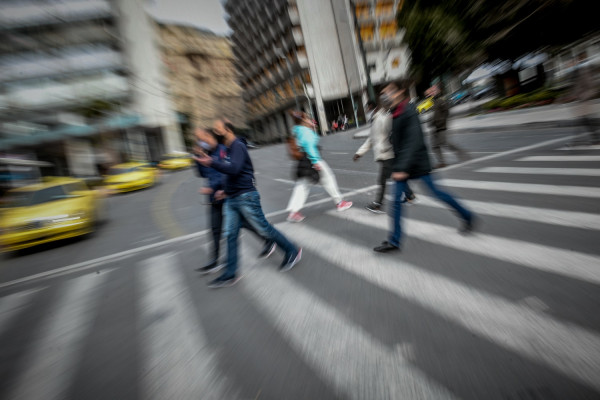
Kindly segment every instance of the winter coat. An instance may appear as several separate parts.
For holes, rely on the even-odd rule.
[[[439,131],[447,129],[447,121],[449,114],[449,109],[446,100],[441,97],[435,99],[434,107],[433,105],[434,111],[432,121],[434,129]]]
[[[394,158],[394,152],[390,140],[390,136],[392,125],[392,119],[390,114],[385,110],[378,110],[373,117],[373,121],[368,138],[356,152],[357,155],[362,156],[372,148],[373,150],[375,161],[381,161],[388,160]]]
[[[427,148],[425,142],[418,113],[414,105],[409,103],[404,106],[404,110],[398,116],[395,111],[392,126],[392,131],[391,140],[394,152],[393,172],[404,172],[408,173],[410,178],[413,178],[425,175],[431,172],[431,165]]]

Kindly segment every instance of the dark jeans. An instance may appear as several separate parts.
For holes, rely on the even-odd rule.
[[[211,262],[215,261],[214,262],[218,261],[220,253],[220,243],[222,231],[223,219],[223,211],[224,205],[223,201],[218,203],[211,203],[211,228],[213,240],[213,257]],[[242,223],[242,227],[254,233],[258,237],[265,240],[245,219]]]
[[[400,247],[402,231],[401,228],[402,202],[402,194],[404,193],[407,182],[405,181],[396,181],[396,190],[392,212],[392,231],[387,242],[395,246]],[[466,221],[470,221],[472,217],[471,211],[467,210],[448,193],[439,189],[434,182],[431,175],[427,174],[414,179],[420,179],[425,184],[435,197],[447,204],[458,212],[461,217]]]
[[[434,153],[435,153],[439,163],[443,164],[445,163],[443,154],[442,147],[446,147],[455,153],[462,160],[468,159],[467,153],[462,149],[451,143],[447,139],[447,133],[446,129],[436,129],[433,133],[432,142],[432,146]]]
[[[238,241],[239,231],[245,221],[256,230],[258,234],[268,240],[274,241],[285,253],[286,260],[293,256],[298,252],[298,248],[293,244],[267,221],[262,210],[260,202],[260,197],[258,191],[251,191],[225,200],[224,212],[225,224],[225,236],[227,240],[228,252],[228,259],[226,269],[222,278],[229,278],[235,276],[238,266]]]
[[[390,178],[393,171],[393,167],[394,159],[391,159],[382,161],[378,161],[380,164],[380,173],[378,179],[379,188],[376,197],[376,203],[383,204],[384,197],[386,189],[386,184],[388,179]],[[411,198],[414,194],[407,182],[404,192],[407,198]]]

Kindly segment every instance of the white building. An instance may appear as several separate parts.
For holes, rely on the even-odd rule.
[[[183,149],[183,142],[166,86],[152,22],[145,12],[143,0],[66,0],[59,2],[28,0],[15,1],[9,0],[0,4],[0,153],[12,155],[21,154],[51,162],[55,167],[52,173],[82,175],[97,173],[96,165],[135,159],[155,160],[164,152]]]

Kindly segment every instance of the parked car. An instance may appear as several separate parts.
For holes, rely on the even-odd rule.
[[[489,97],[494,95],[497,94],[495,87],[492,85],[486,85],[488,86],[477,87],[473,89],[472,99],[477,100],[484,98],[485,97]]]
[[[97,223],[106,218],[106,208],[102,191],[89,189],[83,180],[69,177],[57,177],[53,178],[45,178],[43,182],[25,186],[15,189],[9,190],[0,204],[0,248],[4,251],[14,251],[50,242],[87,234],[93,232]]]
[[[417,105],[417,110],[419,113],[423,113],[427,111],[433,107],[434,103],[433,97],[428,97]]]
[[[125,192],[137,190],[153,186],[157,181],[159,174],[158,169],[147,163],[137,162],[132,162],[128,163],[120,164],[110,167],[104,180],[105,188],[113,192]]]
[[[162,169],[173,170],[185,169],[191,167],[193,162],[192,158],[190,154],[181,152],[182,153],[172,153],[161,156],[161,160],[158,164],[158,167]]]
[[[463,89],[455,92],[451,94],[449,98],[450,102],[454,105],[463,103],[469,99],[470,95],[468,89]]]

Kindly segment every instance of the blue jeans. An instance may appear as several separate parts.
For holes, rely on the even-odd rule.
[[[402,201],[403,195],[406,189],[407,181],[396,181],[396,187],[392,210],[392,225],[391,234],[388,240],[389,243],[400,248],[401,237],[402,233],[401,227]],[[472,217],[471,211],[467,210],[448,193],[439,189],[435,184],[430,173],[416,178],[422,180],[433,195],[457,211],[460,216],[466,221],[470,221]]]
[[[245,221],[261,236],[268,240],[273,240],[285,253],[286,260],[295,255],[298,251],[297,247],[293,244],[267,221],[263,213],[260,202],[260,194],[256,191],[251,191],[225,200],[224,215],[224,235],[227,241],[228,254],[226,270],[223,275],[224,278],[229,278],[235,276],[238,266],[238,238],[240,229]]]

